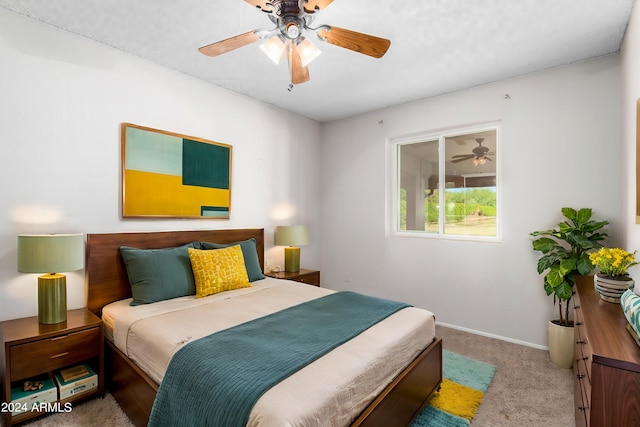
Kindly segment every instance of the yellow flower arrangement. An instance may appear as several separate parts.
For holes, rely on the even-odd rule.
[[[589,255],[589,259],[594,266],[598,268],[599,271],[608,276],[613,277],[627,275],[627,269],[639,263],[635,261],[635,255],[637,251],[630,253],[620,248],[601,248],[600,250]]]

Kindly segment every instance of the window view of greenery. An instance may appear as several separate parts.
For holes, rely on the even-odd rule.
[[[496,145],[496,129],[491,130],[451,136],[441,136],[437,140],[423,141],[398,146],[398,163],[400,170],[400,182],[398,206],[399,212],[398,231],[418,231],[435,234],[478,236],[497,236],[497,224]],[[439,150],[444,150],[444,171],[440,170]],[[444,175],[444,184],[439,182]]]

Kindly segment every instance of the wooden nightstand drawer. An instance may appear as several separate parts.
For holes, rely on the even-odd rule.
[[[320,273],[318,272],[316,273],[310,274],[302,276],[293,280],[303,283],[315,286],[320,286]]]
[[[11,381],[32,377],[42,372],[51,371],[95,357],[100,354],[100,326],[82,331],[67,334],[47,339],[32,342],[25,344],[12,346],[10,350],[11,371]]]
[[[278,279],[282,279],[295,281],[306,284],[320,287],[320,270],[301,269],[297,272],[272,272],[266,273],[267,276],[272,277]]]

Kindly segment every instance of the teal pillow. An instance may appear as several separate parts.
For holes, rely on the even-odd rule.
[[[188,252],[189,247],[199,249],[201,245],[197,242],[174,248],[152,249],[142,249],[120,246],[120,252],[125,264],[132,292],[132,306],[152,303],[183,296],[195,294],[195,282]]]
[[[216,249],[220,249],[236,245],[240,245],[243,255],[249,281],[252,282],[265,278],[262,272],[262,270],[257,252],[256,240],[253,238],[247,240],[225,244],[205,242],[201,242],[201,248],[207,250]]]
[[[621,297],[620,302],[623,312],[627,320],[632,327],[636,334],[640,334],[640,297],[631,290],[629,289],[624,292]]]

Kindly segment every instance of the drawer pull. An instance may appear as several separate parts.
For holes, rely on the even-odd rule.
[[[575,326],[579,326],[582,325],[582,322],[577,322],[576,321]]]
[[[581,380],[586,376],[584,374],[580,373],[578,375],[577,373],[577,377],[580,381]]]
[[[587,344],[587,341],[585,340],[580,340],[576,341],[576,344]]]
[[[57,358],[65,356],[69,354],[69,352],[63,352],[65,353],[61,353],[56,355],[51,356],[51,359]]]
[[[587,407],[587,406],[582,405],[578,405],[578,409],[582,411],[586,411]]]

